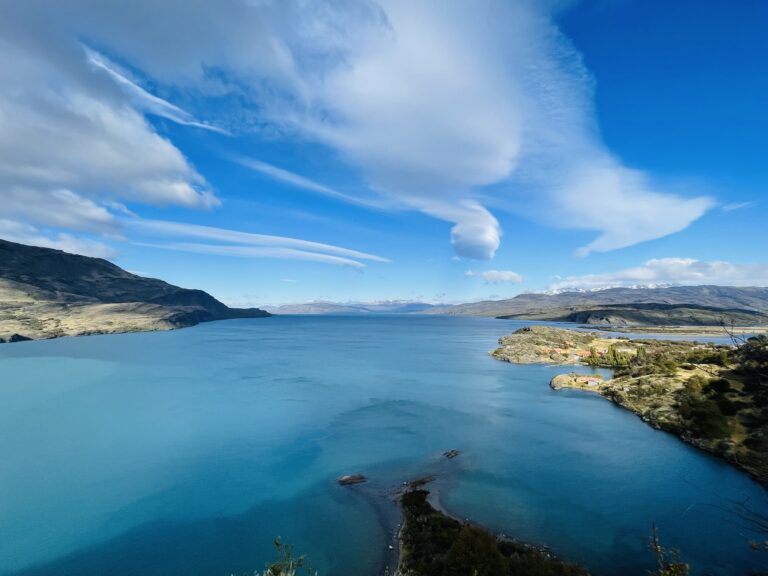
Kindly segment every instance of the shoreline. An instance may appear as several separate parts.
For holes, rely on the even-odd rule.
[[[545,326],[528,326],[499,339],[500,347],[490,352],[491,358],[515,364],[537,364],[601,368],[611,370],[610,379],[597,374],[561,373],[552,378],[549,384],[552,389],[570,388],[595,393],[616,405],[633,413],[654,428],[674,435],[687,444],[713,455],[745,472],[764,489],[768,489],[768,456],[759,448],[765,440],[764,422],[768,415],[760,390],[739,372],[734,346],[681,340],[639,339]]]
[[[560,385],[554,385],[554,381],[561,376],[570,376],[565,374],[560,374],[551,379],[549,386],[553,390],[557,392],[561,390],[574,390],[579,392],[597,396],[624,410],[631,413],[643,422],[655,430],[672,436],[692,447],[705,452],[710,456],[737,468],[748,475],[750,479],[768,492],[768,479],[761,478],[757,473],[746,467],[735,458],[730,458],[728,454],[717,452],[714,448],[695,438],[666,429],[642,414],[606,395],[599,390],[576,386]]]
[[[768,326],[762,325],[726,327],[721,326],[685,325],[635,325],[619,326],[597,325],[580,325],[579,329],[616,333],[645,334],[661,334],[670,335],[693,336],[727,337],[731,334],[736,335],[768,334]]]
[[[404,558],[413,553],[407,547],[408,530],[414,528],[407,525],[408,511],[403,499],[416,493],[425,493],[424,501],[431,511],[429,517],[439,522],[450,522],[479,534],[488,541],[492,541],[501,549],[514,550],[513,560],[524,558],[529,562],[557,563],[581,576],[590,574],[585,567],[561,559],[547,545],[525,542],[504,533],[495,531],[484,525],[469,518],[458,515],[444,506],[441,497],[442,493],[462,470],[451,464],[452,459],[444,453],[420,468],[407,467],[402,474],[387,473],[390,483],[381,483],[374,478],[368,479],[363,483],[340,486],[344,490],[351,490],[356,496],[364,499],[373,507],[379,522],[387,537],[383,560],[376,572],[379,576],[403,576]],[[392,477],[410,478],[404,481],[397,481]],[[434,533],[428,538],[437,538]],[[406,574],[415,574],[411,569]]]
[[[68,338],[78,338],[100,336],[109,336],[125,334],[136,334],[145,333],[168,332],[192,328],[204,324],[233,320],[252,319],[262,319],[274,317],[274,313],[262,316],[235,316],[227,318],[217,318],[200,320],[190,324],[182,325],[160,325],[152,327],[126,327],[122,329],[94,329],[68,334],[48,334],[35,337],[30,337],[17,333],[4,332],[2,337],[0,337],[0,345],[5,344],[17,344],[23,342],[38,342],[56,340]]]
[[[470,573],[480,567],[484,574],[490,569],[500,576],[519,574],[558,574],[564,576],[589,576],[590,572],[583,566],[563,560],[545,546],[527,543],[496,532],[468,519],[463,520],[445,511],[439,502],[439,493],[437,488],[426,489],[418,487],[406,489],[399,499],[403,520],[399,534],[400,562],[393,576],[441,576],[447,568],[453,573]],[[422,551],[425,546],[428,552]]]

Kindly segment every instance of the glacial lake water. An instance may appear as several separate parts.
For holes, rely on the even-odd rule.
[[[746,499],[768,513],[766,491],[738,470],[647,425],[632,414],[588,393],[549,390],[548,381],[563,368],[508,365],[487,356],[499,337],[521,325],[511,321],[427,316],[286,317],[218,322],[170,332],[72,338],[0,346],[0,575],[220,576],[253,572],[273,557],[272,542],[276,535],[310,557],[321,576],[375,576],[387,561],[393,505],[380,492],[420,473],[437,471],[440,503],[448,510],[525,541],[547,545],[563,557],[587,565],[595,575],[643,574],[655,564],[645,544],[655,522],[666,545],[679,549],[696,574],[741,575],[766,564],[768,554],[751,551],[747,541],[754,537],[718,506]],[[344,489],[335,483],[337,476],[358,471],[370,476],[372,484]],[[450,462],[439,455],[450,448],[463,453]]]

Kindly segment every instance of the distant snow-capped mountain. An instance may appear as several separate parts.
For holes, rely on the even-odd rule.
[[[567,286],[560,287],[556,289],[545,290],[538,292],[529,292],[532,293],[539,293],[549,295],[554,295],[566,293],[590,293],[599,292],[607,290],[620,289],[638,290],[647,289],[661,289],[682,286],[681,284],[675,283],[651,283],[647,284],[641,284],[629,285],[621,284],[600,286],[600,287],[587,288],[575,286],[571,287]]]
[[[344,315],[392,314],[411,313],[417,313],[432,309],[434,305],[422,302],[412,301],[390,300],[388,301],[360,302],[342,302],[314,301],[306,303],[280,305],[266,308],[271,312],[278,314]]]

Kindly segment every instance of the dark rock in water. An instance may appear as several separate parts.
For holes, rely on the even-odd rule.
[[[18,334],[14,334],[9,338],[8,342],[17,342],[28,341],[32,340],[31,338]]]
[[[352,475],[344,475],[338,479],[338,483],[343,486],[358,484],[367,482],[367,478],[361,474],[354,474]]]
[[[444,456],[449,459],[452,459],[460,455],[460,451],[458,450],[453,449],[447,451],[443,453],[443,457]]]

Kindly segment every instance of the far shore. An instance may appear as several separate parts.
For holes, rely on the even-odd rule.
[[[545,326],[528,326],[499,339],[499,347],[489,354],[495,359],[516,364],[538,364],[583,366],[613,370],[609,380],[598,374],[560,373],[549,383],[553,389],[572,388],[593,392],[634,413],[655,428],[670,432],[689,444],[716,455],[748,473],[764,487],[768,487],[768,457],[763,447],[766,439],[764,423],[768,414],[763,390],[741,363],[737,354],[738,342],[719,344],[680,339],[631,339],[625,336]]]
[[[764,334],[768,333],[768,326],[744,326],[734,327],[712,326],[668,325],[605,326],[584,325],[579,328],[599,331],[629,333],[652,334],[664,334],[694,336],[716,336],[727,337],[730,335],[741,335]]]

